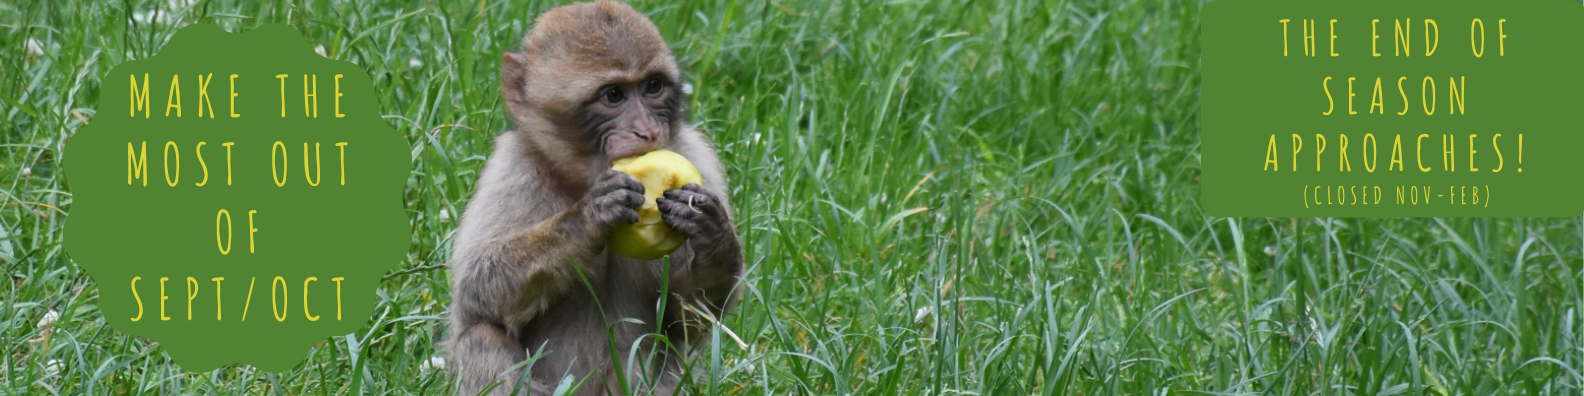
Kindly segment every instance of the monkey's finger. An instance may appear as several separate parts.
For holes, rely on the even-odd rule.
[[[607,170],[598,177],[588,192],[589,196],[601,196],[605,195],[610,191],[620,188],[619,178],[613,173],[621,173],[613,170]]]
[[[614,190],[610,195],[614,197],[613,202],[619,205],[630,208],[636,208],[642,206],[645,202],[645,196],[641,193],[626,189]]]
[[[607,219],[606,221],[613,221],[619,219],[629,224],[636,223],[640,218],[640,216],[635,208],[622,204],[617,201],[623,199],[613,196],[603,196],[595,200],[595,205],[592,209],[601,218]]]
[[[622,207],[617,210],[620,218],[628,224],[635,224],[640,221],[641,217],[639,213],[634,208],[626,207]]]
[[[686,215],[670,214],[662,214],[662,220],[670,227],[681,232],[690,237],[704,237],[709,234],[702,226],[700,222],[694,220],[686,217]]]
[[[660,198],[657,201],[657,207],[663,215],[669,214],[684,219],[697,222],[705,222],[710,216],[697,208],[689,205],[684,201]]]
[[[676,200],[686,202],[691,201],[695,207],[714,217],[725,218],[724,212],[718,203],[719,201],[713,193],[696,184],[688,184],[681,189],[668,191],[667,194],[674,196]]]
[[[706,188],[701,185],[695,184],[689,184],[684,186],[685,190],[707,196],[715,202],[724,202],[721,193],[711,189]],[[709,210],[720,212],[723,207],[719,205],[713,205]],[[720,215],[722,213],[715,213],[716,215]]]
[[[594,201],[595,206],[605,208],[614,207],[626,209],[633,209],[642,206],[644,198],[643,195],[627,190],[615,190],[610,193],[596,197]]]
[[[681,202],[689,203],[696,208],[704,206],[711,205],[713,201],[708,195],[696,193],[692,191],[677,189],[679,190],[669,190],[663,193],[666,198]]]
[[[635,185],[641,187],[641,183],[631,176],[623,172],[612,169],[607,169],[600,174],[595,183],[597,187],[624,188],[628,188]]]
[[[641,194],[645,192],[645,186],[635,178],[624,173],[618,172],[621,175],[617,178],[622,188],[637,192]]]
[[[683,211],[687,211],[699,214],[711,215],[714,212],[707,210],[710,202],[707,198],[701,195],[693,194],[676,195],[677,198],[672,199],[668,199],[672,203],[673,210]]]
[[[682,189],[688,191],[712,197],[712,199],[715,195],[713,191],[709,190],[698,184],[694,183],[689,183],[684,185]]]
[[[665,197],[656,199],[657,207],[662,214],[670,214],[676,212],[681,212],[684,208],[680,208],[677,204],[679,201]]]
[[[674,229],[692,237],[712,239],[721,233],[716,221],[707,215],[689,208],[685,204],[673,201],[669,204],[670,209],[662,212],[662,220]]]

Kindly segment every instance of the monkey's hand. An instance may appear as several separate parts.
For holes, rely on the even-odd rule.
[[[743,270],[743,253],[727,210],[716,194],[697,184],[689,184],[680,189],[666,191],[656,202],[666,224],[688,236],[688,244],[694,252],[691,261],[672,273],[673,289],[688,297],[702,297],[715,309],[725,309],[736,300],[735,285]]]
[[[641,218],[637,211],[645,201],[643,185],[629,175],[612,169],[602,173],[593,186],[580,201],[581,214],[592,241],[597,241],[594,246],[603,246],[603,241],[617,225],[636,223]]]
[[[741,262],[741,249],[729,216],[714,193],[697,184],[689,183],[682,188],[664,192],[663,197],[657,200],[658,207],[666,224],[688,236],[695,253],[710,261]]]

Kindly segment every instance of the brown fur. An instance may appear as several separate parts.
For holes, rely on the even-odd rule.
[[[679,379],[682,355],[638,338],[664,324],[663,334],[684,353],[701,328],[684,319],[683,303],[718,317],[741,297],[736,285],[743,272],[741,247],[731,226],[724,171],[708,139],[685,123],[684,95],[670,90],[663,104],[650,104],[668,123],[657,143],[690,159],[702,174],[706,188],[673,189],[660,204],[669,224],[689,235],[688,243],[671,255],[670,278],[662,279],[660,262],[629,259],[608,253],[604,245],[611,227],[633,215],[632,179],[609,171],[611,158],[582,119],[604,86],[641,83],[658,74],[674,83],[682,81],[675,59],[651,21],[624,4],[602,1],[555,8],[540,16],[522,42],[522,54],[506,53],[502,67],[502,90],[516,128],[501,135],[477,183],[477,192],[467,208],[455,238],[451,260],[453,288],[450,337],[445,344],[460,385],[458,393],[471,395],[494,383],[500,384],[491,394],[506,394],[516,386],[539,395],[550,391],[567,375],[588,380],[576,394],[589,395],[620,391],[615,363],[619,363],[636,392],[671,394]],[[508,370],[542,348],[545,355],[534,363],[525,383],[517,384],[521,370]],[[679,206],[677,199],[704,202],[698,211]],[[623,361],[612,363],[608,343],[615,342]],[[661,284],[668,283],[672,296],[660,296]],[[639,319],[645,325],[617,322],[622,318]],[[660,298],[666,298],[665,312],[656,312]],[[625,361],[636,347],[638,362]],[[614,339],[607,339],[606,326],[613,326]]]

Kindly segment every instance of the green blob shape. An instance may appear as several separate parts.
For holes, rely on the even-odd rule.
[[[1201,199],[1207,214],[1226,217],[1574,217],[1584,210],[1584,185],[1570,181],[1584,165],[1584,157],[1572,151],[1584,143],[1577,124],[1584,76],[1575,70],[1584,60],[1584,53],[1577,50],[1584,33],[1584,9],[1576,2],[1557,0],[1490,1],[1454,0],[1292,2],[1247,0],[1219,0],[1205,5],[1202,19],[1201,126]],[[1313,20],[1314,57],[1305,56],[1304,20]],[[1271,139],[1274,133],[1278,170],[1264,170]],[[1451,79],[1455,79],[1464,103],[1454,116],[1452,112]],[[1391,162],[1397,135],[1401,135],[1401,171]],[[1399,53],[1398,26],[1409,33],[1407,50]],[[1371,108],[1377,77],[1381,84],[1380,107]],[[1325,148],[1316,171],[1316,154],[1321,143],[1314,135],[1323,135]],[[1348,164],[1341,163],[1342,136],[1347,136]],[[1476,58],[1480,32],[1475,17],[1483,24],[1483,52]],[[1294,162],[1293,134],[1301,136],[1302,146]],[[1453,154],[1443,157],[1443,135],[1447,135]],[[1432,32],[1429,45],[1436,51],[1426,58],[1426,31]],[[1329,75],[1330,100],[1321,87]],[[1332,52],[1332,18],[1335,22],[1335,58]],[[1352,81],[1352,111],[1349,115],[1349,76]],[[1283,19],[1288,19],[1283,54]],[[1425,105],[1433,105],[1434,115],[1425,115]],[[1520,163],[1518,135],[1524,135]],[[1470,134],[1475,151],[1470,167]],[[1426,77],[1434,79],[1431,87],[1422,86]],[[1403,202],[1398,204],[1398,187],[1403,188]],[[1420,150],[1417,138],[1428,133]],[[1425,19],[1436,21],[1427,31]]]
[[[287,371],[302,361],[308,348],[328,337],[353,333],[369,320],[382,274],[403,260],[411,241],[401,196],[411,166],[406,140],[381,119],[372,81],[360,66],[319,56],[297,31],[285,25],[267,25],[236,35],[206,23],[180,28],[156,57],[119,64],[105,78],[95,116],[68,141],[64,167],[74,198],[64,231],[67,253],[90,273],[100,288],[98,304],[107,322],[122,333],[155,339],[184,370],[208,371],[229,363],[244,363],[269,372]],[[128,143],[146,158],[147,177],[129,180]],[[316,90],[317,114],[304,112],[304,74]],[[146,82],[149,108],[133,111],[132,75],[140,92]],[[178,77],[181,109],[169,108],[173,75]],[[228,237],[222,209],[230,213],[229,252],[222,255],[220,245]],[[207,95],[200,95],[200,75],[207,81]],[[198,287],[189,301],[189,276]],[[162,319],[161,276],[165,281]],[[282,96],[281,74],[288,74]],[[318,142],[318,164],[311,160]],[[316,175],[306,174],[305,159]],[[236,74],[232,108],[232,74]]]

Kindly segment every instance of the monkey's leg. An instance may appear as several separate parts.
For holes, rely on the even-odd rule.
[[[490,323],[476,323],[463,330],[453,344],[452,362],[458,369],[460,383],[457,395],[475,395],[495,382],[501,382],[488,395],[509,395],[522,374],[520,370],[506,371],[526,359],[526,351],[517,340],[511,338],[500,327]],[[526,378],[518,394],[529,394],[532,389],[532,378]]]

